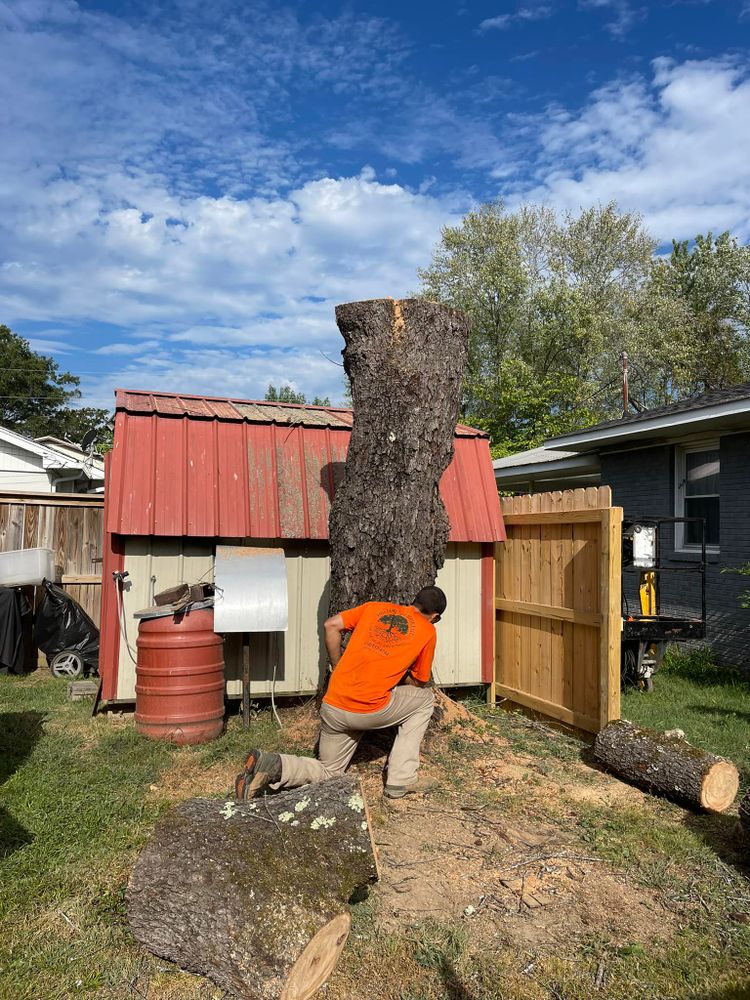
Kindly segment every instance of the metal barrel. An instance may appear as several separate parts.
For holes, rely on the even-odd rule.
[[[181,745],[207,742],[221,735],[224,718],[224,678],[223,637],[213,632],[214,620],[213,610],[203,609],[174,615],[145,619],[140,622],[137,646],[135,721],[138,732],[151,739],[168,741]]]

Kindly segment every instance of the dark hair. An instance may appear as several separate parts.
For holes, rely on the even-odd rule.
[[[429,586],[421,589],[414,599],[413,604],[421,611],[426,614],[434,614],[442,615],[446,608],[447,604],[447,600],[445,594],[440,588],[433,586]]]

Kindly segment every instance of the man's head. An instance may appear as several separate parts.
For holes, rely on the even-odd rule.
[[[447,606],[447,600],[445,594],[440,588],[434,586],[430,586],[421,589],[414,599],[413,604],[418,610],[433,622],[438,621],[445,610]]]

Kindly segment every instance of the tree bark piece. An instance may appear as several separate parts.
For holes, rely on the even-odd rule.
[[[345,341],[344,366],[351,383],[354,417],[344,479],[337,489],[330,514],[331,577],[330,610],[332,614],[372,599],[410,603],[421,587],[434,584],[438,569],[443,565],[450,524],[439,492],[439,482],[453,455],[453,441],[468,350],[468,319],[456,309],[420,299],[379,299],[337,306],[336,320]]]
[[[161,821],[136,863],[127,891],[127,913],[132,932],[149,950],[189,971],[209,977],[222,988],[246,1000],[307,1000],[330,975],[348,936],[351,920],[346,903],[379,875],[362,786],[357,778],[347,776],[243,803],[197,798],[180,804]]]
[[[723,812],[734,802],[739,786],[738,771],[732,763],[694,747],[681,737],[649,729],[642,729],[624,720],[618,720],[607,725],[596,736],[593,749],[594,758],[615,774],[651,792],[658,792],[683,804],[708,811]]]

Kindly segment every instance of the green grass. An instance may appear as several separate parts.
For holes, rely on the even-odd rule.
[[[638,724],[661,730],[682,729],[691,743],[733,761],[740,771],[742,788],[750,786],[750,679],[714,665],[707,650],[701,649],[685,654],[669,651],[661,670],[655,675],[653,692],[647,693],[631,689],[623,693],[621,715]]]
[[[490,941],[479,941],[472,922],[417,922],[384,934],[378,922],[378,892],[354,908],[354,931],[328,991],[333,1000],[539,1000],[543,998],[633,1000],[748,1000],[744,970],[750,967],[750,927],[731,918],[737,911],[750,913],[750,894],[727,817],[695,816],[667,802],[646,796],[641,809],[569,800],[562,794],[545,798],[540,782],[568,783],[602,779],[583,765],[587,745],[576,737],[541,726],[518,714],[482,711],[506,742],[507,752],[528,758],[528,773],[509,785],[477,785],[474,763],[483,754],[496,758],[499,748],[469,740],[461,725],[436,748],[435,761],[445,764],[445,789],[434,798],[435,808],[452,808],[468,794],[490,814],[534,828],[534,822],[556,822],[583,852],[597,855],[680,910],[678,931],[671,939],[612,941],[596,931],[549,947],[521,948],[501,931]],[[222,991],[145,953],[130,936],[125,920],[124,891],[135,857],[170,801],[152,791],[191,767],[187,794],[201,794],[201,776],[232,770],[251,744],[310,753],[310,747],[293,747],[276,728],[269,711],[256,712],[248,734],[234,718],[222,738],[204,746],[180,749],[140,738],[130,719],[90,718],[90,702],[70,703],[65,686],[40,673],[26,678],[0,677],[0,1000],[65,1000],[79,996],[110,1000],[148,995],[149,1000],[216,1000]],[[628,694],[635,708],[654,713],[649,719],[629,708],[624,714],[660,728],[681,726],[695,742],[739,760],[727,747],[726,717],[716,707],[744,713],[749,693],[737,679],[721,685],[707,663],[670,662],[651,695]],[[597,993],[592,985],[601,962],[606,966],[606,989]],[[695,706],[712,705],[712,724]],[[685,720],[694,718],[704,728],[691,730]],[[739,727],[729,739],[742,743]]]

